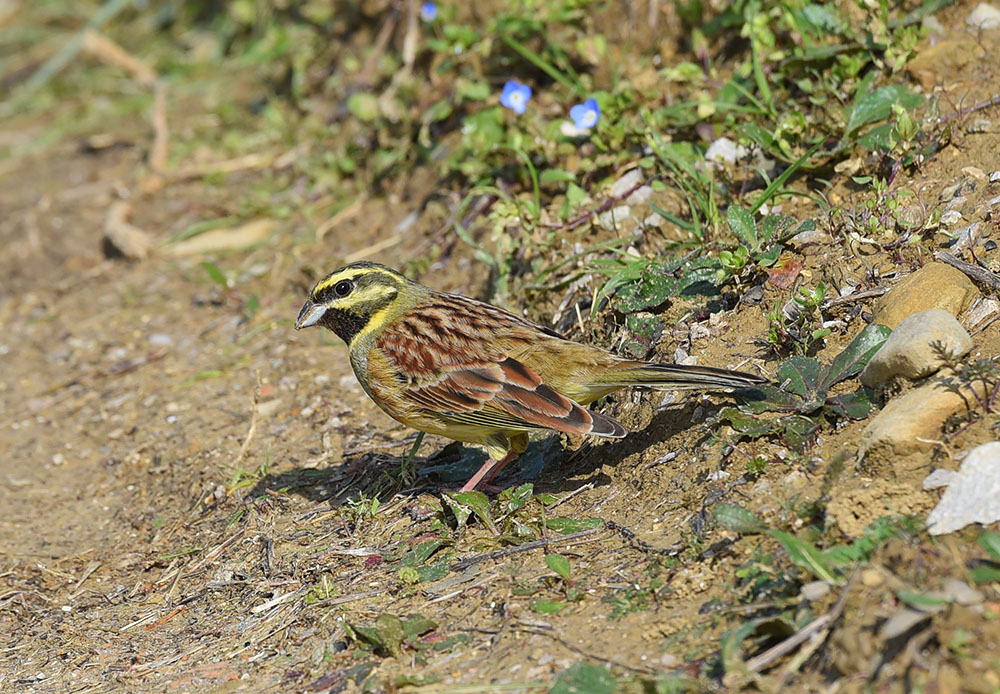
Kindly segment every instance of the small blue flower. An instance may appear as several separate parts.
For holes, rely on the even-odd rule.
[[[570,117],[572,118],[574,127],[580,130],[589,130],[597,123],[600,117],[600,109],[595,99],[591,98],[581,104],[577,104],[570,109]]]
[[[429,23],[433,22],[438,17],[438,9],[436,3],[430,1],[422,3],[420,10],[420,17],[424,22]]]
[[[505,83],[500,99],[501,104],[519,114],[523,114],[526,108],[526,104],[530,99],[532,95],[532,89],[528,86],[512,80]]]

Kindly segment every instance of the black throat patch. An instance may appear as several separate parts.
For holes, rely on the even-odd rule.
[[[341,309],[333,308],[328,308],[320,322],[339,336],[343,341],[349,345],[355,336],[364,329],[368,321],[368,317],[359,315],[355,313]]]

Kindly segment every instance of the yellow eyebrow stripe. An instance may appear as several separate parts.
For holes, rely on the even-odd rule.
[[[395,279],[399,276],[395,274],[377,267],[371,267],[367,268],[361,268],[334,274],[320,281],[314,288],[313,293],[317,293],[324,289],[330,287],[343,280],[353,280],[361,276],[365,276],[377,273]]]

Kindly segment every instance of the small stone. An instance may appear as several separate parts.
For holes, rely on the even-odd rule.
[[[627,205],[638,206],[648,201],[653,195],[654,191],[652,187],[648,185],[643,185],[634,191],[626,200]]]
[[[957,210],[950,210],[941,215],[940,222],[946,226],[952,226],[962,221],[962,213]]]
[[[948,352],[958,357],[964,357],[972,349],[973,341],[967,332],[953,315],[941,309],[930,309],[907,317],[900,323],[871,359],[860,375],[860,380],[864,385],[874,388],[885,385],[897,376],[913,379],[925,377],[936,371],[944,364],[931,343],[941,343]]]
[[[812,602],[819,600],[829,594],[831,587],[829,583],[825,581],[813,581],[802,586],[800,590],[800,596],[805,600]]]
[[[931,262],[907,277],[896,285],[875,304],[873,322],[895,328],[904,319],[912,314],[938,307],[954,315],[958,315],[978,297],[979,292],[965,274],[950,266],[940,262]]]
[[[983,246],[985,251],[989,252],[995,250],[997,247],[997,243],[991,239],[985,242]]]
[[[598,217],[598,222],[601,227],[609,231],[614,231],[624,222],[631,219],[631,208],[627,205],[621,205],[601,213]]]
[[[637,167],[627,172],[614,182],[609,193],[610,197],[618,199],[640,184],[643,179],[643,171]]]
[[[959,530],[972,523],[990,524],[1000,520],[1000,442],[995,441],[983,444],[972,450],[962,463],[957,477],[947,488],[937,506],[932,510],[927,519],[928,532],[933,535],[947,534]]]
[[[811,229],[799,233],[789,239],[787,243],[793,248],[800,249],[806,246],[817,244],[824,244],[829,243],[833,240],[828,234],[819,229]]]
[[[943,594],[951,600],[961,605],[974,605],[982,603],[985,598],[983,593],[974,588],[964,581],[954,578],[946,580],[942,589]]]
[[[975,183],[970,179],[964,179],[965,178],[956,183],[950,185],[943,188],[939,195],[939,200],[942,202],[947,202],[952,200],[968,190],[970,187],[974,188]]]
[[[973,178],[981,182],[987,182],[987,174],[981,169],[974,166],[968,166],[961,169],[961,173],[966,176]]]
[[[741,299],[743,303],[754,305],[758,304],[763,300],[764,294],[764,288],[761,284],[748,289]]]
[[[732,165],[736,163],[738,152],[737,144],[732,140],[728,138],[722,137],[712,142],[705,154],[705,159],[707,162],[714,163],[720,162]]]
[[[902,607],[883,624],[880,631],[880,636],[885,640],[890,640],[905,633],[920,623],[930,618],[930,614],[907,607]]]
[[[967,18],[966,23],[970,26],[980,30],[987,31],[1000,28],[1000,10],[987,3],[983,2],[976,6]]]
[[[923,490],[930,490],[945,487],[952,483],[958,474],[956,470],[940,469],[936,469],[929,474],[923,481],[922,486]]]
[[[953,238],[951,245],[952,249],[957,251],[966,249],[972,247],[979,237],[980,222],[976,222],[965,227],[950,232]]]
[[[654,213],[647,216],[642,222],[642,228],[662,228],[665,222],[664,218],[658,214]]]
[[[861,581],[864,586],[872,588],[877,587],[883,584],[885,579],[881,572],[875,569],[866,569],[861,572]]]
[[[931,448],[940,436],[941,428],[950,416],[968,408],[970,402],[975,402],[974,395],[954,377],[937,376],[928,383],[890,401],[868,425],[862,433],[858,453],[867,463],[895,459]]]
[[[149,341],[152,346],[161,346],[165,347],[173,345],[173,338],[167,334],[161,333],[154,333],[149,336]]]
[[[992,183],[1000,182],[1000,170],[989,173],[989,182]]]
[[[925,210],[923,206],[918,204],[911,204],[902,208],[897,212],[896,219],[897,227],[902,230],[918,229],[923,226],[925,219]]]

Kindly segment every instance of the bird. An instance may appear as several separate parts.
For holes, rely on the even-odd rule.
[[[625,358],[594,346],[575,342],[499,307],[466,296],[439,291],[409,279],[389,266],[359,260],[333,271],[315,284],[294,322],[297,330],[319,325],[332,331],[347,344],[351,366],[365,394],[390,417],[415,430],[485,447],[489,458],[463,487],[462,491],[490,489],[497,474],[528,446],[528,433],[541,430],[623,439],[627,430],[612,417],[584,407],[609,394],[628,387],[710,390],[750,389],[767,381],[758,375],[711,367],[648,362]]]

